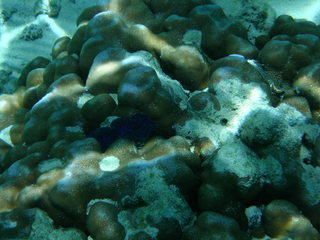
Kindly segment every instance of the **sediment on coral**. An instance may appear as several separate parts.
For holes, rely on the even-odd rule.
[[[222,8],[208,0],[169,1],[161,0],[111,0],[106,3],[85,9],[77,20],[77,29],[73,36],[65,36],[56,40],[52,48],[51,58],[36,57],[24,67],[18,80],[18,86],[13,94],[0,95],[0,239],[28,238],[69,239],[119,240],[156,239],[192,240],[223,239],[243,240],[268,238],[319,239],[320,221],[320,162],[319,158],[320,120],[319,50],[320,42],[319,26],[307,21],[296,20],[289,16],[279,16],[267,35],[257,37],[255,46],[241,24],[226,16]],[[41,219],[47,223],[42,229],[38,227]]]

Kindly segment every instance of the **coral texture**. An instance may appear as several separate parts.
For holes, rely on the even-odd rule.
[[[268,35],[258,36],[255,42],[248,38],[246,28],[226,16],[222,8],[208,0],[169,1],[165,0],[109,0],[103,4],[86,8],[77,19],[77,30],[73,36],[65,36],[56,40],[52,48],[51,58],[36,57],[23,68],[14,93],[0,95],[0,239],[25,238],[119,240],[155,239],[162,240],[205,240],[232,239],[245,240],[263,238],[319,239],[320,216],[320,153],[320,76],[320,27],[311,22],[296,20],[289,16],[278,16]],[[50,12],[45,12],[53,17],[58,14],[60,1],[49,1]],[[27,39],[35,39],[33,32],[27,32]],[[41,219],[47,223],[42,228],[38,227]]]

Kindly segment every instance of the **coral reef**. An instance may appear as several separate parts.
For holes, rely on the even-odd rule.
[[[14,93],[0,95],[0,239],[64,239],[123,240],[154,239],[162,240],[269,239],[320,239],[320,159],[320,98],[319,61],[320,27],[311,22],[296,20],[289,16],[278,16],[267,35],[259,35],[254,42],[244,26],[226,16],[222,8],[208,0],[169,1],[163,0],[109,0],[103,4],[84,9],[77,21],[77,30],[74,35],[58,38],[52,47],[51,58],[36,57],[23,68]],[[58,15],[60,1],[49,1],[51,7],[56,7]],[[26,39],[35,39],[33,32],[28,32]],[[266,19],[263,11],[258,18]],[[266,28],[258,22],[256,28]]]

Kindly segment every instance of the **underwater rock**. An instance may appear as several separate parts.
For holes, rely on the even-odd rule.
[[[23,32],[21,34],[20,39],[22,39],[26,41],[35,40],[43,37],[43,31],[41,26],[36,24],[32,24],[24,28]]]

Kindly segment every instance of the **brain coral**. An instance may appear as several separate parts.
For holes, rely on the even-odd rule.
[[[256,45],[247,39],[247,31],[242,25],[226,16],[222,8],[208,0],[169,1],[165,0],[110,0],[102,4],[84,9],[77,20],[77,29],[73,36],[65,36],[57,39],[52,47],[51,58],[36,57],[24,67],[19,77],[15,93],[0,95],[0,238],[36,238],[46,236],[50,239],[136,240],[141,239],[177,240],[258,239],[281,236],[287,238],[308,233],[309,239],[318,239],[320,206],[318,197],[320,177],[319,170],[320,103],[319,86],[319,26],[307,21],[299,21],[287,16],[279,16],[267,36],[260,36]],[[36,227],[40,219],[46,220],[47,228]],[[294,224],[296,214],[298,222]]]

